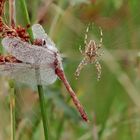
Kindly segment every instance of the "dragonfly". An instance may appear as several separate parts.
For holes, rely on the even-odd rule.
[[[40,24],[34,24],[32,27],[33,35],[35,40],[34,41],[32,45],[28,42],[23,41],[21,38],[17,37],[8,37],[8,36],[2,39],[2,44],[6,51],[18,60],[18,63],[17,61],[11,62],[6,62],[0,63],[0,73],[10,76],[17,81],[24,83],[36,85],[48,85],[54,83],[58,77],[64,84],[73,101],[81,116],[84,121],[88,122],[88,118],[86,112],[85,112],[83,107],[77,97],[75,93],[69,83],[65,75],[62,64],[62,59],[60,54],[54,43],[47,34],[43,28]]]

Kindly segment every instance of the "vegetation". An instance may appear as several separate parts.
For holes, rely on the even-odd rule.
[[[83,122],[68,94],[62,82],[58,79],[54,84],[43,87],[46,102],[45,109],[47,116],[48,136],[50,140],[134,140],[140,140],[140,131],[140,85],[140,52],[139,48],[140,40],[139,38],[140,34],[140,12],[139,8],[140,2],[139,0],[107,0],[109,1],[101,0],[36,0],[32,1],[26,0],[26,5],[22,4],[23,0],[16,0],[16,25],[21,25],[26,27],[30,18],[31,24],[40,23],[55,43],[62,55],[64,70],[68,79],[85,109],[89,117],[90,122],[88,123]],[[13,82],[9,83],[9,78],[0,75],[0,140],[7,140],[11,139],[11,124],[16,125],[13,129],[13,140],[44,140],[44,133],[39,101],[38,91],[37,87],[31,87],[28,85]],[[74,74],[78,65],[83,58],[79,50],[79,45],[84,51],[84,38],[86,29],[89,23],[93,23],[93,26],[89,30],[88,38],[94,40],[99,43],[100,37],[100,32],[99,27],[101,27],[103,32],[103,42],[102,49],[104,53],[101,57],[100,63],[102,67],[102,72],[100,80],[97,82],[97,72],[94,64],[88,65],[82,70],[78,79],[75,78]],[[9,9],[8,2],[7,0],[5,7],[4,19],[7,24],[9,24]],[[13,111],[10,110],[12,105],[11,98],[15,100]],[[10,116],[12,112],[15,117],[11,119],[16,122],[11,123]],[[1,52],[5,54],[5,51],[1,48]],[[29,15],[29,19],[27,19],[27,12]],[[30,29],[29,30],[30,36],[32,36]],[[23,11],[26,7],[27,11]],[[42,86],[38,88],[42,90]]]

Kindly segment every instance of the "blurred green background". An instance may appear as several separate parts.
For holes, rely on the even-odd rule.
[[[47,102],[46,111],[48,113],[49,133],[50,140],[140,140],[140,51],[139,47],[140,41],[140,0],[35,0],[31,1],[27,0],[28,10],[32,24],[39,22],[43,26],[62,54],[64,70],[68,79],[89,116],[90,120],[89,124],[82,122],[63,84],[59,79],[54,84],[44,88]],[[16,134],[17,140],[43,140],[44,138],[39,106],[38,99],[38,94],[36,94],[36,88],[17,83],[16,90]],[[79,51],[80,44],[84,50],[84,36],[88,23],[94,23],[92,27],[89,31],[89,37],[99,42],[100,36],[99,26],[103,31],[103,44],[102,49],[104,53],[100,61],[102,68],[102,73],[100,81],[98,83],[95,66],[94,64],[86,66],[82,71],[78,80],[76,80],[74,74],[77,67],[83,57],[81,55]],[[8,97],[9,89],[7,78],[0,76],[0,140],[10,140],[10,119],[9,96]],[[16,6],[17,24],[25,26],[24,16],[20,7],[20,1],[16,0]],[[5,14],[5,17],[8,21],[8,10]]]

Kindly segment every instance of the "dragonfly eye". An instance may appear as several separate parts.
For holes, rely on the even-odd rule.
[[[46,45],[46,40],[44,39],[42,39],[42,44],[43,46]]]

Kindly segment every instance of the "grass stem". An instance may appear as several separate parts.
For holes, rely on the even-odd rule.
[[[29,27],[27,30],[29,34],[31,42],[33,41],[33,33],[31,27],[30,29],[31,24],[30,26],[30,20],[28,12],[27,7],[25,0],[20,0],[21,11],[22,10],[23,11],[23,15],[25,18],[25,22],[27,27]]]
[[[9,80],[10,94],[10,110],[11,126],[11,140],[15,140],[16,124],[16,114],[15,99],[15,91],[16,93],[15,87],[15,83],[12,79],[10,82]],[[9,0],[9,22],[10,26],[14,28],[16,24],[16,16],[15,12],[16,14],[15,7],[15,0]]]
[[[48,140],[48,136],[47,121],[47,116],[45,108],[46,108],[45,103],[45,97],[42,85],[37,85],[39,97],[41,111],[42,119],[43,123],[44,131],[45,140]],[[24,15],[25,21],[28,26],[30,25],[30,21],[27,8],[25,0],[20,0],[21,7]],[[33,35],[32,30],[29,26],[28,30],[28,34],[29,32],[31,43],[33,40]],[[37,68],[36,73],[37,73],[36,77],[36,81],[37,79],[37,82],[40,77],[39,71]]]
[[[48,140],[48,130],[47,123],[47,119],[46,108],[45,110],[46,106],[45,99],[43,91],[43,87],[40,85],[36,86],[38,87],[38,91],[39,95],[40,105],[42,118],[44,130],[45,140]]]
[[[15,140],[15,137],[16,125],[15,112],[16,114],[15,103],[15,92],[14,81],[10,81],[9,83],[10,89],[10,113],[11,127],[11,140]]]

